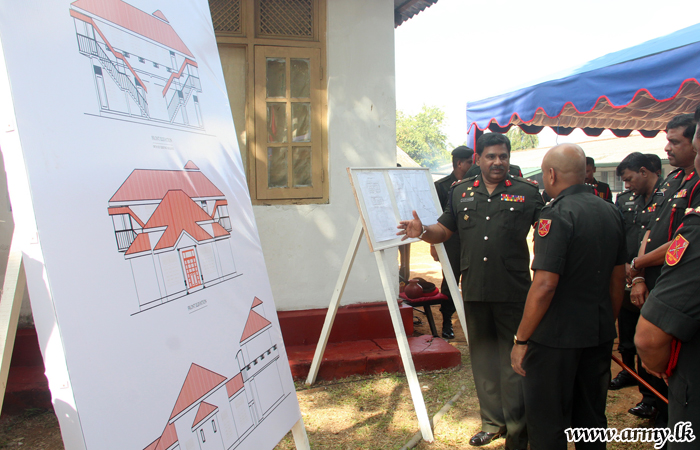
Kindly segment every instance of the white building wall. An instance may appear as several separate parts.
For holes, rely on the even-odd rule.
[[[396,167],[395,126],[394,6],[392,0],[327,0],[327,15],[328,135],[330,198],[329,204],[311,205],[255,206],[254,210],[276,305],[278,310],[295,310],[328,307],[337,278],[359,216],[346,171],[347,167]],[[375,259],[363,238],[341,304],[380,301],[384,299]],[[391,282],[398,286],[397,249],[386,250]]]

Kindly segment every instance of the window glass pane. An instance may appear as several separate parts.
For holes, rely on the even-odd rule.
[[[286,143],[287,141],[286,103],[267,103],[267,119],[268,141],[270,143]]]
[[[292,115],[292,142],[311,142],[310,113],[310,103],[292,103],[291,107]]]
[[[290,65],[291,79],[291,98],[306,98],[310,97],[310,64],[309,59],[291,59]]]
[[[312,170],[311,147],[293,147],[293,178],[294,187],[308,187],[312,186]]]
[[[268,188],[284,188],[288,187],[287,164],[287,148],[285,147],[280,148],[268,147]]]
[[[286,97],[286,62],[284,58],[267,58],[266,78],[267,96],[268,98],[273,97]]]

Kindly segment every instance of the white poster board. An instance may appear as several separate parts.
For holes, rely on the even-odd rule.
[[[118,450],[272,448],[301,417],[260,245],[228,101],[207,0],[63,0],[15,2],[0,0],[0,100],[1,118],[0,145],[6,164],[16,229],[26,238],[22,251],[35,321],[54,403],[66,449]]]
[[[397,236],[399,221],[413,219],[412,212],[414,209],[425,226],[437,223],[437,219],[442,213],[439,209],[439,200],[428,168],[348,168],[348,173],[371,251],[376,251],[418,241],[418,239],[401,240],[401,236]]]

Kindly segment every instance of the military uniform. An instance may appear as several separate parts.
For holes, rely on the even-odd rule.
[[[560,275],[554,296],[546,313],[530,338],[523,365],[527,374],[524,378],[525,400],[531,449],[567,449],[567,444],[564,430],[569,427],[606,428],[605,410],[607,391],[610,380],[610,358],[613,341],[616,335],[613,307],[609,292],[611,275],[615,266],[624,264],[627,255],[622,220],[615,206],[589,194],[591,189],[584,185],[574,185],[564,190],[542,210],[535,238],[533,269],[551,272]],[[605,443],[590,443],[591,448],[605,448]]]
[[[445,211],[438,221],[450,230],[459,234],[461,245],[460,267],[462,274],[462,292],[464,297],[471,361],[482,420],[482,432],[495,433],[507,429],[506,448],[526,448],[527,442],[521,377],[512,370],[510,363],[512,340],[521,319],[524,305],[531,281],[529,267],[529,252],[527,237],[531,227],[538,219],[543,202],[536,186],[523,178],[508,176],[489,194],[480,175],[462,181],[454,186]]]
[[[635,195],[628,191],[618,196],[616,204],[623,217],[625,227],[627,247],[627,260],[628,264],[638,253],[641,240],[649,227],[658,204],[663,200],[663,193],[659,190],[663,181],[659,178],[648,201],[641,195]],[[634,336],[640,312],[638,307],[630,303],[629,288],[625,292],[625,298],[618,318],[619,336],[619,349],[623,362],[631,368],[634,368],[636,351],[634,343]],[[655,425],[665,428],[667,420],[667,408],[665,402],[657,398],[647,387],[640,383],[639,391],[642,395],[642,403],[656,407],[659,412]],[[641,361],[637,359],[636,372],[656,390],[666,397],[667,393],[667,386],[662,380],[648,373],[641,365]]]
[[[600,197],[607,201],[612,203],[612,192],[609,185],[603,182],[600,182],[594,178],[593,183],[589,184],[595,189],[595,194]]]
[[[460,243],[458,233],[454,233],[448,240],[443,243],[449,259],[451,268],[458,283],[459,283],[461,274],[460,265]],[[448,202],[448,195],[452,185],[458,181],[453,171],[453,173],[435,182],[435,186],[442,210],[444,210]],[[441,285],[440,292],[447,296],[449,301],[443,302],[440,309],[444,317],[452,315],[455,311],[454,303],[446,280],[443,273],[443,280]]]
[[[700,278],[698,274],[700,267],[700,208],[690,210],[682,221],[666,254],[666,260],[656,284],[641,310],[642,317],[680,341],[680,351],[672,353],[672,359],[677,356],[677,364],[668,370],[671,374],[668,381],[669,401],[669,427],[673,427],[675,423],[690,421],[696,436],[700,425],[700,346],[700,295]],[[668,449],[689,448],[697,448],[697,441],[684,444],[668,442]]]

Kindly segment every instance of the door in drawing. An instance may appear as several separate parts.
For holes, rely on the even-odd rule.
[[[189,292],[202,288],[202,280],[198,264],[197,256],[194,248],[181,250],[181,257],[186,279],[187,288]]]

